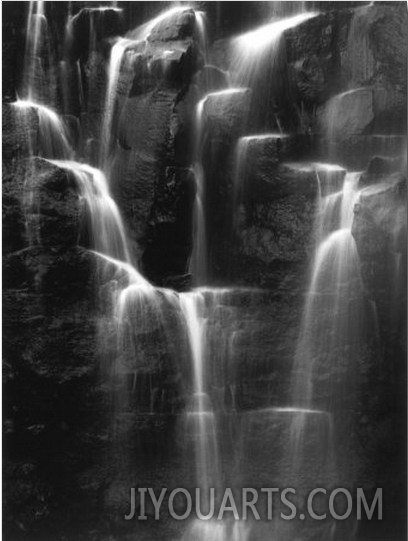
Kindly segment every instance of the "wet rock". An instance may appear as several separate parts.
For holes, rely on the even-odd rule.
[[[225,71],[229,70],[231,64],[232,56],[232,47],[230,39],[219,39],[214,42],[211,46],[209,50],[209,62],[213,65],[222,70]]]
[[[316,198],[319,188],[322,194],[327,195],[340,190],[342,186],[346,172],[345,169],[335,165],[320,163],[311,163],[294,162],[290,163],[281,163],[269,179],[265,176],[263,184],[264,188],[259,186],[259,196],[272,198],[295,193],[301,193]]]
[[[307,103],[320,103],[326,100],[330,93],[327,87],[327,82],[324,70],[319,59],[315,54],[293,63],[291,67],[292,69],[291,73],[296,85],[299,96]]]
[[[2,158],[5,166],[9,170],[16,166],[16,162],[33,154],[38,154],[39,148],[38,134],[39,120],[37,111],[34,107],[28,108],[23,111],[14,105],[10,104],[3,104],[2,113],[2,130],[3,136],[2,145]]]
[[[315,140],[314,148],[318,150],[318,158],[325,161],[329,155],[331,161],[339,164],[347,168],[357,170],[363,170],[369,161],[374,156],[383,156],[393,158],[401,157],[402,166],[404,166],[404,160],[406,145],[406,137],[399,135],[374,134],[372,135],[352,135],[347,139],[339,141],[335,141],[326,137]]]
[[[138,96],[129,97],[124,104],[119,127],[119,142],[122,148],[117,152],[116,159],[117,166],[115,170],[117,179],[114,189],[119,205],[128,221],[136,239],[143,239],[146,229],[155,195],[155,188],[159,178],[164,174],[165,167],[174,160],[174,151],[173,140],[170,126],[172,117],[179,95],[178,90],[162,89]],[[146,110],[150,111],[149,115],[145,114]]]
[[[347,24],[351,17],[349,10],[336,11],[332,10],[318,15],[285,32],[285,39],[288,61],[291,66],[294,80],[298,93],[299,99],[309,104],[317,104],[326,100],[335,93],[336,89],[344,87],[344,77],[341,71],[340,58],[340,53],[347,35]]]
[[[406,59],[407,53],[405,45],[407,37],[408,17],[405,9],[397,3],[384,5],[375,4],[359,7],[353,11],[349,26],[346,48],[342,52],[341,58],[342,66],[350,81],[350,85],[356,86],[377,83],[385,83],[395,87],[406,88]]]
[[[400,85],[381,84],[373,87],[373,101],[375,117],[373,127],[373,132],[378,133],[399,134],[404,135],[407,130],[406,118],[407,116],[406,90]]]
[[[210,92],[225,89],[228,87],[228,74],[224,71],[217,67],[212,65],[205,65],[201,70],[196,73],[193,79],[192,83],[199,89],[201,94],[204,95]]]
[[[11,253],[4,258],[3,267],[5,286],[11,289],[28,289],[34,290],[38,293],[50,294],[60,298],[69,297],[73,300],[83,297],[92,297],[95,292],[93,288],[97,270],[101,264],[94,254],[80,247],[73,247],[68,250],[64,247],[58,250],[47,251],[44,247],[37,246],[27,248]],[[109,277],[108,271],[105,276]],[[111,273],[110,278],[114,278]]]
[[[359,182],[359,186],[363,187],[380,182],[383,179],[390,176],[393,173],[399,170],[401,166],[401,161],[399,158],[395,158],[380,156],[374,156],[369,162],[365,171],[361,176]]]
[[[2,27],[3,37],[3,47],[4,53],[2,73],[3,84],[2,91],[3,103],[8,102],[14,102],[17,98],[17,91],[21,84],[21,74],[16,70],[16,66],[22,66],[24,62],[24,51],[21,43],[22,39],[21,33],[17,31],[23,28],[27,21],[26,13],[18,6],[11,4],[4,7],[4,14]]]
[[[85,210],[83,203],[80,199],[75,184],[66,171],[46,160],[35,158],[28,162],[24,177],[20,181],[20,186],[24,185],[20,202],[24,209],[28,229],[27,233],[34,244],[38,242],[45,246],[75,246],[79,238],[84,220]]]
[[[242,89],[238,90],[227,90],[208,94],[205,98],[203,105],[203,123],[210,134],[212,138],[228,141],[241,135],[245,125],[249,111],[251,93],[249,89]]]
[[[361,271],[364,284],[369,295],[375,302],[378,315],[381,334],[389,349],[397,359],[403,355],[405,339],[406,301],[406,293],[407,221],[405,204],[406,180],[401,174],[394,174],[384,181],[362,190],[359,201],[355,206],[352,233],[355,239],[361,263]]]
[[[163,281],[163,287],[172,289],[176,291],[180,291],[181,292],[190,290],[192,286],[192,278],[191,274],[185,274],[181,275],[175,276],[170,276],[166,277]]]
[[[360,230],[359,225],[360,219],[369,221],[380,233],[379,237],[384,239],[391,250],[396,252],[405,251],[406,247],[404,241],[406,233],[406,217],[404,207],[404,198],[406,191],[406,180],[404,176],[398,173],[392,175],[383,182],[375,186],[369,187],[362,191],[355,212],[355,225],[353,225],[353,234],[356,239],[360,254],[362,255],[371,253],[373,255],[377,250],[380,255],[381,251],[379,246],[372,245],[367,237],[366,242],[362,242],[360,238],[360,232],[364,235],[364,228]]]
[[[402,111],[405,105],[403,97],[406,92],[406,51],[404,45],[407,33],[407,14],[399,4],[387,5],[373,4],[355,7],[351,5],[342,10],[329,10],[285,32],[287,54],[300,100],[304,100],[306,104],[319,104],[340,91],[369,85],[384,86],[392,98],[394,94],[394,108]],[[405,114],[403,120],[395,113],[394,119],[399,127],[405,120]]]
[[[192,170],[173,167],[167,167],[165,173],[165,178],[158,184],[149,220],[149,229],[147,233],[147,245],[143,258],[143,266],[149,277],[160,283],[160,277],[171,276],[186,273],[188,258],[192,248],[192,211],[195,192],[195,184]]]
[[[143,52],[135,61],[134,68],[136,75],[134,79],[133,85],[130,91],[130,95],[135,95],[144,93],[158,87],[175,86],[185,85],[189,83],[196,67],[197,60],[194,48],[194,42],[191,40],[164,42],[148,42]]]
[[[286,197],[273,203],[258,204],[247,210],[245,214],[245,218],[241,226],[242,254],[264,263],[303,261],[306,257],[310,241],[313,223],[314,203],[303,195]]]
[[[66,47],[66,53],[71,60],[75,60],[87,57],[89,53],[101,47],[103,42],[107,40],[120,35],[122,31],[121,9],[101,7],[93,8],[89,7],[83,8],[75,15],[71,19],[68,24],[67,40]]]
[[[179,92],[175,89],[158,89],[151,92],[140,95],[136,95],[130,94],[124,105],[119,128],[119,143],[125,149],[137,150],[142,153],[142,149],[144,149],[144,153],[153,155],[155,150],[162,148],[166,153],[166,145],[171,137],[170,130],[170,123],[171,115],[179,97]],[[148,118],[143,114],[147,107],[151,111]]]
[[[358,135],[366,133],[374,119],[374,112],[373,93],[371,89],[363,88],[342,93],[334,97],[317,110],[317,129],[322,133],[333,139],[343,141],[354,135]]]
[[[282,134],[264,134],[266,135],[244,137],[237,143],[236,152],[242,154],[237,158],[245,160],[245,171],[253,180],[247,180],[249,187],[253,181],[256,185],[256,179],[262,177],[267,180],[268,174],[275,176],[278,166],[282,165],[279,170],[283,173],[290,170],[291,166],[284,167],[283,163],[295,157],[299,159],[305,146],[305,138],[302,136],[293,136]],[[304,168],[300,166],[297,172],[299,175],[304,172]],[[253,193],[257,193],[258,187],[254,186]],[[294,170],[292,175],[296,176]],[[295,165],[292,169],[297,169]],[[264,195],[260,193],[261,198]]]
[[[17,161],[15,166],[4,175],[3,201],[4,207],[4,227],[7,234],[6,251],[12,251],[37,242],[41,239],[45,244],[57,246],[61,245],[72,246],[76,244],[81,230],[81,218],[83,210],[75,190],[75,186],[70,183],[66,173],[49,162],[38,158]]]
[[[163,20],[158,22],[152,29],[149,34],[148,41],[152,42],[159,41],[165,42],[170,41],[182,40],[193,35],[195,29],[196,19],[193,9],[185,9],[166,16]]]
[[[107,81],[106,78],[106,60],[102,54],[98,51],[90,51],[88,58],[83,62],[81,64],[81,73],[82,89],[85,103],[84,104],[87,113],[91,115],[100,113],[101,115],[103,113],[105,102],[105,93]]]

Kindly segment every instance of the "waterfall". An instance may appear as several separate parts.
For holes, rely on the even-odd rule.
[[[341,191],[322,195],[319,201],[315,224],[315,250],[295,354],[291,388],[291,402],[304,411],[292,420],[290,435],[290,463],[295,476],[299,476],[310,460],[310,421],[310,410],[320,404],[324,405],[330,428],[328,432],[325,424],[316,426],[320,449],[315,451],[324,457],[321,467],[322,483],[335,483],[337,469],[334,448],[334,431],[332,415],[340,416],[336,405],[340,397],[356,384],[349,376],[346,382],[341,373],[354,373],[353,364],[358,362],[362,337],[362,328],[365,312],[358,254],[351,232],[354,205],[359,196],[358,184],[361,173],[347,173]]]
[[[30,110],[33,109],[37,112],[39,124],[39,150],[40,156],[48,158],[65,158],[70,159],[73,155],[73,150],[69,142],[69,136],[68,131],[64,123],[55,111],[47,107],[28,100],[19,100],[13,104],[16,108],[19,115],[19,120],[25,129],[29,129],[29,118]]]
[[[41,79],[38,81],[39,75],[38,70],[40,67],[40,49],[43,45],[46,38],[46,33],[41,26],[46,26],[47,23],[44,12],[44,1],[33,1],[31,0],[29,4],[28,18],[26,28],[25,58],[23,78],[24,84],[23,95],[29,100],[38,99],[41,95],[42,86]]]
[[[86,203],[91,221],[92,245],[96,251],[106,256],[131,264],[131,257],[124,226],[118,207],[110,195],[107,180],[104,174],[99,170],[88,165],[70,161],[61,161],[53,160],[51,163],[72,173],[74,177],[80,193]]]
[[[195,17],[198,37],[199,45],[200,43],[203,53],[204,66],[208,64],[208,44],[207,40],[206,21],[206,16],[204,12],[200,11],[195,11]]]
[[[112,132],[114,132],[113,119],[115,108],[120,71],[122,67],[123,58],[128,47],[135,42],[125,38],[120,38],[113,46],[111,50],[110,56],[107,87],[105,99],[104,114],[102,122],[101,135],[101,142],[99,163],[103,166],[105,171],[109,162],[109,156],[111,145]]]
[[[318,13],[310,12],[306,12],[293,16],[284,18],[280,20],[274,19],[269,23],[256,29],[241,35],[234,39],[233,44],[233,57],[231,67],[232,76],[234,81],[243,86],[250,86],[254,84],[264,66],[266,61],[268,61],[268,69],[274,74],[280,60],[279,49],[282,37],[285,31],[295,27],[311,18],[315,17]]]
[[[34,273],[47,275],[45,309],[27,318],[28,326],[58,332],[65,325],[70,333],[84,313],[92,333],[83,360],[54,391],[60,403],[79,381],[101,395],[95,402],[108,419],[100,431],[81,433],[67,453],[83,464],[75,445],[89,439],[97,455],[112,453],[103,465],[75,473],[75,482],[109,509],[109,516],[80,533],[102,539],[110,535],[190,541],[223,541],[340,539],[332,522],[316,533],[298,521],[278,524],[228,516],[217,520],[217,507],[228,486],[236,493],[243,487],[295,487],[299,511],[313,485],[332,488],[341,477],[337,444],[351,423],[365,423],[354,413],[369,392],[352,393],[371,369],[372,356],[365,334],[382,332],[382,312],[367,329],[367,309],[375,310],[375,294],[364,290],[360,264],[366,274],[372,271],[353,239],[358,218],[380,228],[375,221],[379,214],[388,228],[380,240],[391,253],[395,284],[390,289],[396,312],[406,263],[401,242],[405,210],[400,206],[394,237],[384,202],[363,205],[364,195],[383,194],[384,184],[362,189],[364,176],[338,165],[320,162],[307,144],[293,112],[281,114],[281,105],[298,104],[308,94],[301,86],[305,77],[319,96],[330,87],[313,79],[326,78],[332,59],[295,52],[306,33],[286,34],[318,14],[305,11],[305,2],[279,3],[259,7],[273,16],[268,23],[234,38],[217,31],[212,44],[207,34],[206,14],[182,2],[121,36],[97,27],[104,12],[118,6],[80,7],[90,11],[89,43],[53,63],[48,46],[47,3],[29,2],[21,96],[11,107],[20,130],[29,132],[29,150],[6,151],[27,157],[21,209],[11,217],[18,226],[26,219],[29,247],[25,235],[6,261],[15,282],[24,284],[19,296],[39,305],[37,290],[31,299],[30,282]],[[149,486],[155,491],[165,478],[169,487],[199,488],[201,518],[165,525],[163,530],[142,529],[146,523],[118,524],[112,510],[122,519],[123,486]],[[306,117],[327,106],[323,134],[335,140],[342,123],[342,100],[367,87],[344,91],[326,102],[305,98]],[[55,302],[52,281],[71,272],[79,257],[78,275],[89,291],[96,280],[98,289],[91,299],[73,299],[74,318],[67,307],[71,290]],[[340,16],[327,13],[310,26],[332,56],[338,24],[349,25],[349,9]],[[25,414],[24,439],[48,443],[54,430]],[[349,41],[367,46],[370,27],[364,18],[371,5],[352,20]],[[33,351],[20,356],[40,382],[41,357],[49,352],[34,340]],[[385,154],[402,147],[406,137],[381,134],[370,136]],[[88,68],[98,70],[96,107],[85,101]],[[95,162],[89,163],[82,135],[89,129],[99,145]],[[39,236],[60,217],[67,238]],[[349,59],[354,85],[367,75],[353,55]],[[379,438],[381,446],[392,431],[385,425],[381,434],[371,434],[363,428],[361,438]],[[75,16],[69,4],[66,38],[73,39]],[[59,65],[62,88],[54,94],[52,74]],[[162,451],[149,454],[145,451],[156,436]],[[191,170],[196,187],[192,224],[191,220]],[[5,194],[20,205],[20,185]],[[73,121],[82,127],[80,142],[74,141]],[[239,22],[238,12],[227,22],[232,33]],[[227,83],[222,70],[228,70],[233,86],[215,91]],[[391,188],[397,200],[402,183],[399,178]],[[38,475],[29,462],[27,484]],[[94,351],[100,365],[98,382],[93,365]],[[84,51],[89,47],[99,59],[94,64]],[[291,65],[285,59],[286,41],[291,47]],[[212,82],[204,71],[214,61]],[[296,99],[287,91],[296,78]],[[71,108],[72,88],[80,94]],[[144,114],[137,131],[123,111],[136,123]],[[223,267],[232,252],[231,270]],[[223,7],[215,6],[213,11],[221,18]],[[374,414],[382,411],[372,399]],[[258,291],[245,284],[261,284]],[[215,505],[214,517],[205,517]],[[401,320],[399,311],[389,317]],[[62,27],[59,19],[51,29]]]
[[[192,392],[186,408],[183,430],[186,439],[193,447],[195,475],[195,485],[200,491],[200,513],[211,517],[206,519],[194,519],[187,528],[182,539],[186,541],[193,539],[200,541],[211,539],[217,541],[247,541],[250,528],[245,522],[239,521],[232,523],[228,520],[216,521],[217,512],[216,508],[225,489],[225,480],[222,467],[222,455],[220,446],[223,442],[223,432],[221,428],[222,410],[224,406],[226,388],[229,384],[228,379],[234,361],[232,343],[236,334],[235,326],[238,322],[223,315],[226,306],[237,289],[221,288],[198,288],[190,292],[179,294],[180,305],[188,333],[193,367],[193,379]]]
[[[210,397],[207,391],[208,385],[207,379],[208,375],[207,324],[209,314],[204,293],[200,291],[180,294],[180,306],[185,319],[189,337],[193,367],[193,390],[190,403],[187,407],[186,416],[186,430],[194,442],[195,451],[196,485],[203,491],[203,508],[207,512],[210,505],[210,499],[209,490],[219,486],[221,475],[218,450],[216,418],[212,406]]]
[[[43,105],[27,100],[18,100],[12,104],[16,112],[16,123],[19,130],[30,133],[32,129],[32,115],[34,111],[38,121],[38,137],[30,137],[28,153],[29,158],[25,170],[23,201],[26,231],[30,246],[41,245],[40,224],[40,204],[38,180],[33,159],[37,156],[52,159],[71,159],[74,153],[69,141],[69,135],[66,126],[55,111]]]
[[[311,275],[305,303],[295,357],[292,402],[308,408],[313,407],[313,380],[318,371],[324,370],[324,360],[351,339],[352,345],[360,337],[361,306],[362,288],[357,250],[351,232],[354,204],[359,197],[358,186],[360,173],[346,173],[342,191],[322,197],[318,210],[317,222],[315,229],[317,235],[315,252],[311,269]],[[350,302],[354,302],[352,315],[350,311]],[[325,319],[328,313],[332,314],[331,319]]]

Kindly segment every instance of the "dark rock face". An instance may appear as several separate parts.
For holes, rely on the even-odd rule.
[[[121,35],[123,28],[121,13],[121,9],[105,8],[92,8],[86,7],[82,9],[70,19],[67,35],[66,54],[71,61],[75,61],[81,58],[85,58],[92,52],[103,47],[104,42],[111,38]]]
[[[165,172],[166,178],[158,187],[151,210],[151,214],[148,223],[147,244],[143,258],[143,266],[147,274],[154,277],[155,283],[160,283],[164,277],[181,276],[186,272],[186,264],[192,249],[191,227],[192,219],[192,211],[195,192],[195,185],[192,170],[175,167],[168,167]]]
[[[249,112],[251,93],[249,89],[244,89],[230,92],[227,90],[211,93],[206,97],[203,106],[203,123],[213,139],[229,143],[231,138],[235,138],[243,133],[247,120],[247,116]]]
[[[359,200],[355,207],[352,231],[359,254],[362,278],[368,297],[373,305],[377,319],[377,331],[382,353],[373,365],[382,371],[382,378],[375,377],[375,370],[371,371],[371,388],[377,388],[377,400],[370,399],[370,408],[367,412],[367,423],[362,425],[364,434],[368,434],[373,447],[380,446],[384,451],[384,456],[393,457],[394,466],[385,461],[384,469],[379,469],[378,477],[385,487],[395,486],[394,493],[395,497],[390,498],[390,505],[399,506],[396,502],[405,489],[401,485],[391,480],[399,477],[394,464],[405,460],[398,448],[392,449],[390,444],[404,429],[405,415],[395,416],[395,411],[403,411],[406,403],[406,301],[407,297],[406,286],[407,260],[406,221],[406,179],[399,173],[384,178],[381,182],[363,189]],[[374,419],[381,419],[381,423],[376,430],[369,429],[370,421]]]
[[[292,65],[294,79],[300,99],[307,104],[318,104],[325,101],[345,84],[344,78],[341,69],[340,57],[342,48],[344,47],[347,34],[347,26],[353,14],[348,10],[334,10],[326,13],[321,13],[316,17],[308,20],[292,30],[285,31],[285,37],[288,61]]]
[[[387,321],[391,304],[395,301],[404,303],[404,296],[398,299],[390,299],[388,284],[393,283],[396,288],[400,279],[396,274],[393,278],[393,273],[403,273],[406,265],[406,211],[405,206],[406,178],[398,173],[375,185],[364,189],[356,206],[353,227],[353,231],[362,264],[362,272],[369,292],[375,298],[383,323]]]
[[[131,226],[131,231],[135,240],[143,244],[146,237],[147,228],[156,195],[159,197],[160,186],[166,184],[166,167],[176,164],[175,147],[176,132],[183,129],[183,123],[178,124],[176,107],[181,97],[180,92],[174,89],[158,89],[151,92],[128,98],[123,108],[119,133],[120,148],[116,157],[114,193],[124,214]],[[172,132],[172,122],[174,122],[176,131]],[[144,114],[146,110],[150,111],[149,117]]]
[[[25,115],[25,123],[21,122],[16,107],[12,105],[8,105],[4,104],[2,112],[2,129],[3,133],[2,148],[5,166],[11,168],[18,165],[18,161],[30,155],[30,153],[37,155],[39,151],[38,144],[39,138],[38,133],[39,121],[37,111],[33,108],[29,108]]]

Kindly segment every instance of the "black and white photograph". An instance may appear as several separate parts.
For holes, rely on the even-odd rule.
[[[2,323],[3,373],[2,396],[2,540],[9,541],[407,541],[407,88],[408,14],[406,1],[55,1],[8,1],[2,1]]]

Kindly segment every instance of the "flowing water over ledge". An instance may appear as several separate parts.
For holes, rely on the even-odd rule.
[[[27,427],[11,438],[38,438],[38,467],[55,473],[45,476],[50,487],[58,465],[49,442],[59,433],[63,460],[77,461],[65,470],[57,500],[88,509],[75,528],[68,525],[61,504],[55,516],[42,492],[38,500],[47,502],[37,513],[46,526],[32,527],[27,539],[59,538],[76,539],[219,541],[295,540],[348,541],[371,539],[369,524],[360,525],[353,515],[346,521],[258,520],[226,513],[223,518],[173,520],[164,509],[161,521],[154,522],[154,508],[147,506],[147,521],[125,521],[131,487],[201,489],[200,511],[205,516],[228,489],[243,504],[242,487],[295,487],[297,508],[304,510],[305,497],[316,487],[374,490],[388,451],[400,466],[404,464],[384,443],[400,430],[393,409],[401,413],[400,395],[393,404],[393,389],[406,373],[399,365],[389,369],[390,351],[401,359],[406,251],[406,221],[400,132],[376,133],[388,127],[376,84],[367,83],[373,64],[368,54],[358,58],[347,49],[349,88],[335,75],[338,25],[342,24],[349,48],[358,40],[358,28],[364,29],[363,46],[369,43],[368,25],[376,21],[375,6],[319,13],[295,2],[287,12],[284,3],[274,2],[267,15],[239,31],[227,17],[215,16],[212,9],[179,4],[159,13],[156,7],[131,25],[128,4],[76,7],[60,12],[64,24],[54,22],[54,3],[29,2],[22,81],[11,112],[18,141],[9,154],[13,178],[24,172],[18,198],[25,245],[12,253],[13,284],[23,280],[24,292],[38,311],[24,324],[39,331],[36,343],[20,357],[41,380],[41,358],[64,361],[51,370],[63,374],[55,389],[64,416],[79,408],[72,421],[49,421],[41,405],[40,421],[28,415]],[[347,136],[366,137],[392,159],[380,156],[363,171],[333,160]],[[309,79],[320,45],[333,63],[331,70],[317,74],[318,86],[332,77],[324,98],[299,97]],[[31,520],[11,509],[11,531],[26,531]],[[70,339],[94,358],[96,366],[82,366]],[[327,138],[336,151],[318,155],[313,136]],[[66,32],[55,51],[51,48],[58,23]],[[57,346],[51,340],[68,322],[72,326]],[[74,218],[62,227],[63,208],[70,206]],[[76,292],[92,281],[90,300]],[[72,379],[63,372],[72,351]],[[63,295],[54,291],[60,279],[66,283]],[[395,472],[389,467],[389,486],[395,487]],[[40,345],[47,330],[52,348]],[[184,513],[183,501],[176,502],[177,513]],[[70,285],[78,266],[83,274]],[[93,275],[81,269],[85,259]],[[94,432],[80,431],[93,422]],[[214,23],[226,25],[225,36]],[[67,357],[59,353],[66,341]],[[70,475],[75,488],[66,489]],[[28,256],[28,271],[20,270]],[[35,383],[26,386],[36,395]]]

